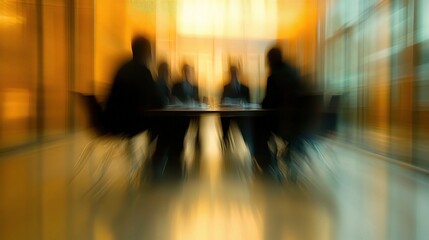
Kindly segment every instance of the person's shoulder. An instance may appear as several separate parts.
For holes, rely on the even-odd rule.
[[[133,64],[132,60],[130,59],[126,59],[128,60],[125,60],[121,63],[119,69],[118,67],[118,72],[126,71],[127,70],[131,68],[132,68]]]
[[[287,65],[284,66],[280,68],[272,74],[275,76],[280,76],[289,75],[291,72],[291,68]]]
[[[223,87],[225,88],[223,89],[231,87],[231,83],[229,82],[225,84],[224,85]]]
[[[123,82],[130,73],[131,72],[130,67],[130,61],[123,61],[119,66],[116,71],[113,82],[115,83],[113,84],[118,84]]]
[[[298,68],[297,68],[294,66],[290,64],[285,64],[283,68],[282,67],[283,73],[285,73],[289,75],[294,75],[299,76],[299,72]]]
[[[250,88],[246,85],[241,83],[241,85],[240,83],[241,88],[248,90]]]
[[[161,79],[157,78],[156,81],[155,81],[158,86],[165,87],[169,87],[168,83],[165,81]]]
[[[276,70],[277,71],[272,72],[268,79],[272,79],[275,81],[279,81],[285,79],[285,78],[290,79],[298,79],[299,77],[299,71],[295,68],[291,66],[287,65],[285,65],[285,66],[281,68]]]
[[[177,82],[173,84],[172,87],[173,90],[177,90],[177,89],[181,88],[182,84],[182,82]]]
[[[150,74],[152,77],[152,74],[149,68],[145,65],[141,65],[140,68],[140,69],[146,73],[146,74]]]

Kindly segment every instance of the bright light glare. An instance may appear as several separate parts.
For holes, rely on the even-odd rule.
[[[186,36],[215,37],[239,38],[243,37],[252,38],[275,38],[277,35],[277,5],[276,1],[258,0],[247,1],[215,0],[179,0],[177,6],[177,29],[178,33]]]

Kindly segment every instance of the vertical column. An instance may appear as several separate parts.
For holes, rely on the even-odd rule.
[[[73,26],[71,26],[70,41],[72,46],[70,59],[73,63],[71,66],[72,75],[69,87],[72,91],[88,93],[95,93],[95,81],[96,81],[94,72],[95,52],[94,42],[95,40],[95,28],[94,24],[95,18],[95,5],[94,0],[74,0],[69,5],[71,9],[70,18],[70,22],[72,22]],[[74,113],[72,125],[75,129],[84,126],[85,122],[85,114],[75,96],[72,96],[70,101],[72,105],[71,107]]]

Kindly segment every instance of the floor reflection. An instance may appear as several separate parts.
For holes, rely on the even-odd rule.
[[[251,196],[250,192],[246,189],[236,190],[244,186],[229,184],[221,188],[215,188],[204,185],[196,186],[184,190],[170,207],[170,222],[172,229],[170,239],[263,239],[264,228],[263,211]]]
[[[153,183],[144,178],[136,184],[128,179],[129,169],[132,164],[124,155],[124,149],[117,147],[112,154],[111,163],[101,184],[93,190],[92,186],[101,170],[97,168],[103,156],[104,142],[100,143],[89,161],[76,177],[73,167],[85,145],[90,139],[87,133],[79,133],[69,138],[22,152],[2,156],[0,163],[0,207],[1,211],[0,238],[6,239],[312,239],[424,239],[429,234],[425,219],[429,212],[428,177],[388,162],[373,154],[369,154],[335,141],[323,142],[335,157],[335,186],[325,191],[303,185],[272,182],[259,177],[240,135],[233,125],[232,131],[233,145],[229,150],[222,150],[218,134],[218,118],[214,115],[201,118],[200,137],[202,142],[201,151],[195,154],[192,144],[196,132],[189,132],[184,156],[188,173],[185,180]],[[135,150],[141,160],[150,155],[151,146]],[[138,141],[138,146],[148,146],[147,137],[143,134]],[[119,139],[111,139],[118,146],[122,146]],[[146,167],[146,162],[138,162],[139,166]]]

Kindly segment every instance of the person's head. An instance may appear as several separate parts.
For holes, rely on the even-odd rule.
[[[230,73],[231,80],[238,80],[238,68],[237,66],[231,65],[229,69]]]
[[[271,71],[280,68],[283,64],[283,59],[281,49],[277,47],[274,47],[270,49],[267,54],[267,59],[269,67]]]
[[[139,62],[145,63],[150,59],[152,55],[151,50],[151,46],[150,41],[145,37],[140,35],[133,37],[132,44],[133,60]]]
[[[158,76],[163,79],[166,80],[169,78],[170,72],[170,71],[168,63],[163,61],[164,62],[161,62],[158,66]]]
[[[183,77],[185,80],[190,81],[192,76],[192,67],[188,64],[184,64],[182,67],[182,71]]]

